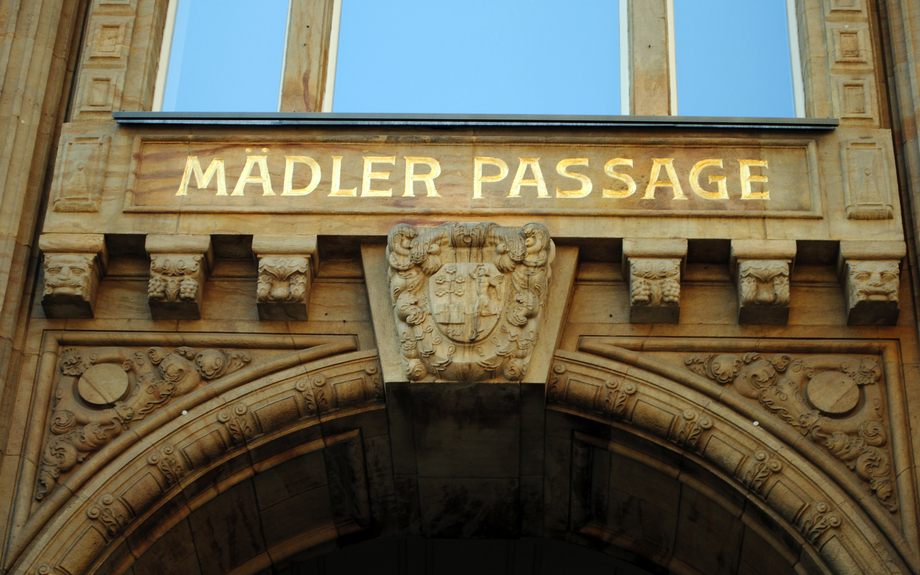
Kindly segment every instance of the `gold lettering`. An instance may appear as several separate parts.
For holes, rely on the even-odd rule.
[[[765,190],[760,192],[753,192],[751,188],[751,182],[761,182],[766,183],[769,179],[762,175],[751,175],[750,167],[759,167],[768,168],[768,162],[765,160],[739,159],[740,168],[741,190],[741,200],[747,200],[760,199],[769,200],[769,190]]]
[[[487,182],[497,182],[502,180],[507,176],[509,172],[507,164],[501,159],[493,157],[474,157],[474,164],[473,199],[482,199],[482,183]],[[497,175],[487,176],[483,176],[483,164],[493,165],[499,168],[499,172]]]
[[[509,193],[507,197],[520,197],[521,186],[536,186],[538,198],[550,198],[539,164],[539,158],[519,158],[519,165]],[[531,168],[534,178],[524,179],[524,175],[528,166]]]
[[[729,199],[727,190],[726,177],[723,175],[710,175],[708,178],[709,184],[716,183],[718,192],[707,191],[700,185],[699,178],[702,170],[707,167],[712,166],[723,167],[723,163],[722,159],[707,159],[696,163],[690,171],[689,178],[691,188],[695,193],[704,198],[711,199],[721,199],[725,200]]]
[[[673,200],[686,200],[688,199],[684,194],[673,165],[673,158],[653,158],[653,164],[650,173],[648,186],[642,199],[654,199],[655,190],[659,187],[671,187],[674,194]],[[668,180],[663,181],[659,180],[662,166],[667,171]]]
[[[345,189],[340,189],[342,162],[342,156],[332,156],[333,163],[332,172],[332,179],[330,197],[355,197],[357,194],[357,188]]]
[[[194,174],[198,189],[203,189],[208,187],[213,176],[217,175],[217,196],[227,196],[225,169],[223,158],[216,158],[212,160],[207,169],[203,171],[198,157],[189,155],[187,161],[183,175],[176,196],[186,196],[191,175]]]
[[[614,171],[613,168],[622,165],[633,167],[633,160],[624,158],[614,158],[607,162],[605,166],[605,173],[612,178],[621,181],[627,185],[627,189],[623,190],[603,189],[603,198],[625,198],[630,196],[636,192],[637,186],[635,180],[627,174]]]
[[[370,157],[364,156],[364,162],[361,197],[392,197],[392,188],[384,190],[376,190],[370,188],[371,180],[378,179],[389,179],[390,171],[382,172],[377,172],[373,171],[372,163],[384,163],[395,164],[395,156],[372,156]]]
[[[415,182],[424,182],[427,190],[428,197],[440,197],[435,187],[434,179],[440,175],[441,171],[440,164],[436,159],[429,157],[423,157],[405,156],[406,166],[405,191],[404,196],[414,196],[413,186]],[[429,173],[425,174],[415,174],[415,165],[423,164],[429,166]]]
[[[230,196],[240,196],[244,195],[244,189],[247,184],[261,184],[263,191],[263,196],[274,196],[270,176],[267,165],[267,156],[247,156],[247,161],[237,182]],[[260,176],[251,176],[252,170],[255,165],[258,165],[260,169]]]
[[[317,188],[321,178],[321,169],[318,163],[312,157],[306,156],[285,156],[286,161],[285,166],[284,183],[282,196],[295,196],[308,195]],[[297,163],[307,164],[311,169],[311,179],[310,183],[307,187],[298,189],[292,189],[294,166]]]
[[[556,192],[557,197],[564,198],[582,198],[588,196],[593,188],[593,184],[590,178],[586,175],[575,172],[570,172],[566,169],[570,166],[589,166],[589,158],[568,158],[560,161],[557,165],[556,170],[559,175],[577,180],[582,183],[581,188],[577,190],[562,190],[557,187]]]

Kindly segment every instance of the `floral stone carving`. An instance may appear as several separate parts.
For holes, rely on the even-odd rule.
[[[309,257],[285,256],[259,256],[259,266],[257,292],[257,303],[260,319],[281,321],[290,320],[307,320],[307,311],[312,278]]]
[[[899,262],[895,260],[870,261],[848,260],[845,266],[845,283],[849,325],[896,325],[899,314]]]
[[[789,262],[780,260],[747,260],[738,262],[739,324],[772,324],[785,325],[788,321],[790,298],[789,275]]]
[[[206,273],[202,255],[180,254],[152,254],[150,278],[148,286],[148,299],[153,319],[200,319],[200,309],[203,287],[206,280]]]
[[[629,258],[630,319],[630,323],[678,323],[680,310],[680,270],[681,260],[676,258]]]
[[[45,443],[35,496],[40,501],[53,490],[62,475],[68,474],[88,458],[138,422],[175,399],[239,369],[252,360],[245,352],[212,349],[197,351],[189,347],[181,347],[171,351],[156,346],[141,352],[124,348],[98,348],[86,350],[68,349],[62,354],[49,435]]]
[[[102,273],[97,255],[82,253],[44,253],[44,270],[45,276],[42,300],[42,306],[46,316],[50,318],[92,318],[95,302]]]
[[[727,354],[694,354],[684,360],[690,370],[728,387],[745,397],[755,401],[826,451],[854,473],[883,506],[893,513],[898,509],[891,454],[888,446],[887,425],[883,416],[883,398],[879,383],[883,371],[874,359],[833,356],[816,356],[797,359],[785,354],[768,356],[752,352],[741,355]]]
[[[555,249],[546,227],[533,222],[519,228],[505,228],[492,223],[447,223],[437,228],[420,230],[405,224],[397,225],[389,234],[387,251],[390,294],[401,344],[402,363],[409,381],[520,381],[524,378],[538,334],[541,313],[546,301]]]

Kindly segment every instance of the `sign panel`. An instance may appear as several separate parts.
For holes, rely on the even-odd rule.
[[[550,214],[591,215],[639,211],[664,215],[716,215],[721,216],[820,217],[814,142],[782,142],[770,145],[724,145],[689,142],[678,145],[651,145],[647,143],[603,144],[503,144],[309,143],[214,143],[143,141],[138,152],[134,184],[127,211],[194,211],[352,213],[470,213],[521,210]]]

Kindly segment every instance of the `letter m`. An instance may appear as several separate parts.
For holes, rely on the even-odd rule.
[[[198,156],[187,156],[187,161],[179,187],[176,196],[186,196],[190,181],[191,175],[194,174],[198,189],[204,189],[209,185],[213,176],[217,173],[217,186],[218,190],[216,195],[221,196],[227,196],[225,169],[223,158],[216,158],[212,160],[207,169],[203,172]]]

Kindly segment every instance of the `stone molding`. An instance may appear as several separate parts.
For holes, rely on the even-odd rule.
[[[478,381],[521,382],[525,377],[538,335],[542,312],[547,300],[555,247],[545,226],[534,222],[518,228],[507,228],[487,223],[448,223],[436,228],[420,229],[401,223],[390,231],[386,253],[392,312],[395,316],[403,371],[409,381],[435,381],[474,382]]]
[[[292,320],[303,321],[308,320],[308,311],[311,286],[318,267],[317,236],[288,237],[284,236],[254,236],[252,248],[258,264],[257,303],[260,320],[283,321]]]
[[[612,361],[579,353],[558,351],[547,393],[548,408],[577,414],[618,427],[630,426],[666,445],[695,454],[714,468],[717,474],[751,494],[752,501],[778,515],[789,534],[814,547],[833,572],[902,573],[890,561],[891,554],[879,549],[891,545],[909,564],[915,561],[910,543],[889,519],[874,514],[875,526],[870,528],[853,508],[864,507],[861,486],[851,491],[837,482],[821,478],[826,465],[810,449],[798,447],[795,434],[776,433],[776,426],[762,420],[751,426],[751,416],[736,402],[724,398],[718,405],[691,388],[673,385],[679,369],[627,350],[613,351],[613,346],[594,343],[581,346],[582,350],[620,360]],[[603,540],[616,541],[619,535],[607,532],[602,515],[595,517],[590,495],[593,491],[590,448],[614,449],[613,442],[576,432],[573,445],[571,522],[574,530]],[[697,375],[685,372],[684,381]],[[618,361],[634,358],[624,365]],[[658,369],[646,371],[657,363]],[[714,388],[709,394],[718,396]]]
[[[206,284],[214,258],[210,235],[147,235],[145,247],[151,259],[150,278],[148,286],[148,302],[153,319],[186,319],[195,320],[200,319]]]
[[[100,281],[105,274],[108,263],[108,253],[103,234],[44,234],[39,237],[39,247],[44,254],[44,286],[42,294],[42,305],[45,315],[50,318],[61,319],[75,319],[92,318]]]
[[[630,323],[678,323],[680,312],[680,284],[681,272],[686,262],[688,243],[687,239],[634,239],[628,238],[623,240],[623,260],[624,276],[628,278],[630,298]]]
[[[896,325],[899,315],[900,262],[906,255],[906,244],[902,242],[875,242],[841,241],[838,263],[838,271],[845,288],[847,307],[847,325]]]

